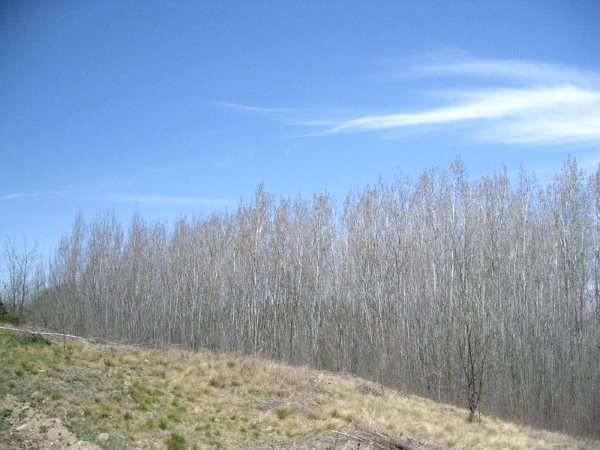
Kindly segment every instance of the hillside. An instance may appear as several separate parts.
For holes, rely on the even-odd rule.
[[[600,442],[578,440],[564,435],[533,429],[484,416],[472,424],[467,421],[468,411],[382,388],[360,378],[317,371],[303,367],[290,367],[265,359],[205,352],[195,353],[173,349],[163,350],[69,342],[47,342],[29,335],[20,336],[0,331],[0,442],[3,448],[153,449],[218,448],[516,448],[563,449],[600,448]]]

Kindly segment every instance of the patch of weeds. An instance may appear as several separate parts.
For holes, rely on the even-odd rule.
[[[48,427],[45,425],[40,425],[38,429],[38,432],[42,434],[46,434],[48,431]]]
[[[338,411],[334,408],[332,412],[331,413],[331,417],[334,418],[339,418],[341,417]]]
[[[124,366],[128,366],[133,363],[133,360],[127,356],[125,355],[121,355],[123,356],[119,356],[118,361],[120,365]]]
[[[186,440],[184,436],[178,433],[174,432],[173,432],[165,442],[168,450],[184,450],[185,448]]]
[[[168,411],[166,417],[173,422],[177,423],[181,423],[182,419],[186,409],[180,407],[178,408],[174,408]]]
[[[165,379],[167,375],[166,371],[163,369],[154,369],[150,371],[150,374],[151,376],[160,378]]]
[[[110,417],[111,411],[111,409],[110,405],[103,405],[100,409],[98,416],[101,418],[106,418]]]
[[[64,397],[62,393],[54,389],[46,389],[46,395],[55,401],[58,400],[63,399]]]
[[[207,395],[207,396],[212,394],[213,391],[211,387],[207,386],[205,386],[200,390],[200,394]]]
[[[128,411],[123,415],[124,420],[129,421],[133,419],[133,418],[132,414]]]
[[[150,430],[154,429],[156,425],[152,419],[147,419],[141,426],[140,428],[143,430]],[[166,429],[166,426],[165,427]]]
[[[162,430],[166,430],[168,426],[168,422],[166,418],[162,418],[159,420],[158,427]]]
[[[258,424],[253,422],[250,426],[252,438],[258,438],[260,435],[260,429],[258,425]]]
[[[0,432],[3,428],[3,427],[5,419],[6,419],[11,416],[12,412],[10,409],[4,408],[2,409],[0,409]]]
[[[28,361],[22,361],[21,363],[21,367],[27,372],[34,374],[38,373],[37,372],[37,369],[35,365],[32,363]]]
[[[216,375],[218,376],[212,376],[209,380],[208,385],[217,388],[224,388],[226,385],[224,377],[220,375]]]
[[[145,385],[137,381],[128,387],[129,394],[132,399],[136,404],[136,408],[143,411],[147,411],[149,406],[153,404],[155,400],[153,397],[155,393],[152,389]]]
[[[115,371],[117,372],[113,375],[121,382],[123,382],[127,374],[126,372]]]
[[[96,373],[92,372],[91,372],[86,375],[87,380],[99,381],[100,379],[100,375]]]
[[[276,414],[279,420],[284,420],[294,414],[295,410],[291,408],[284,407],[276,409]]]
[[[139,403],[136,405],[136,409],[140,411],[148,411],[149,409],[147,404],[145,403]]]
[[[311,411],[307,416],[308,419],[312,421],[320,419],[319,418],[319,417],[316,413]]]
[[[211,429],[211,425],[212,426],[210,422],[205,422],[205,423],[197,425],[195,428],[196,431],[201,432],[207,432]]]
[[[0,399],[4,398],[7,394],[8,393],[6,387],[5,388],[6,383],[6,379],[0,374]]]
[[[220,440],[216,439],[209,439],[209,441],[208,441],[211,446],[218,449],[222,449],[225,448],[223,444]]]
[[[26,345],[29,344],[37,344],[43,346],[50,346],[51,342],[42,335],[37,333],[27,333],[19,338],[20,342]]]

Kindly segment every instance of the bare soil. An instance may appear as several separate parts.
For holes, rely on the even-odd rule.
[[[57,449],[90,450],[99,450],[99,447],[91,443],[82,441],[66,428],[61,419],[48,417],[30,407],[27,403],[20,402],[13,396],[9,395],[0,401],[0,448],[7,450],[36,450]]]

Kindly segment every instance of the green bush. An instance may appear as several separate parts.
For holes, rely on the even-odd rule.
[[[13,312],[9,312],[5,320],[15,326],[19,325],[21,321],[20,317],[15,313]]]
[[[0,299],[0,322],[8,322],[16,326],[20,323],[20,318],[16,312],[9,310],[4,303]]]
[[[0,300],[0,320],[4,320],[4,317],[7,315],[8,311],[1,299]]]

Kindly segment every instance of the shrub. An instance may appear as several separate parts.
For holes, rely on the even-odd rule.
[[[0,299],[0,322],[8,322],[15,326],[19,324],[20,322],[20,318],[16,312],[12,311],[6,307],[6,305]]]
[[[28,332],[23,335],[19,338],[22,343],[25,344],[32,344],[51,345],[51,342],[42,335],[38,333],[32,332]]]
[[[8,314],[8,310],[0,298],[0,321],[3,320],[5,320],[5,316]]]

